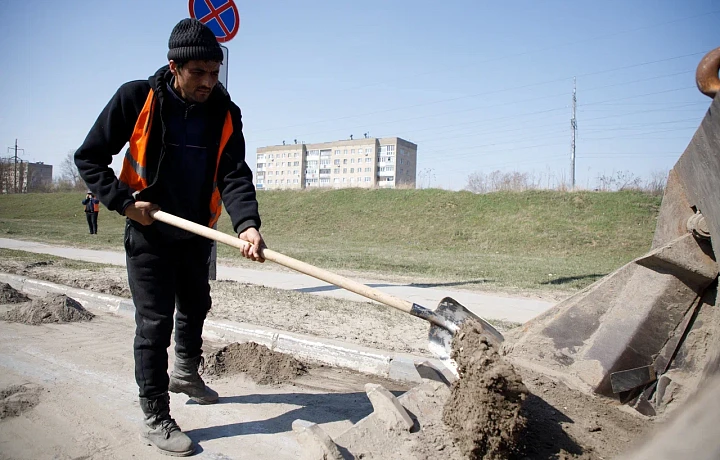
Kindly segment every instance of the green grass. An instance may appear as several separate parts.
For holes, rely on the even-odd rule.
[[[533,191],[518,193],[495,193],[483,195],[439,190],[345,190],[265,191],[258,195],[263,223],[262,232],[270,248],[330,270],[346,270],[409,277],[437,285],[465,285],[483,288],[562,289],[580,289],[649,250],[661,198],[638,192],[579,192]],[[99,218],[99,235],[88,235],[80,193],[0,195],[0,236],[92,248],[122,249],[123,217],[103,209]],[[234,249],[221,245],[218,257],[240,259]],[[224,214],[219,224],[220,231],[232,233],[228,216]]]

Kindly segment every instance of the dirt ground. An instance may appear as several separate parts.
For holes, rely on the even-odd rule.
[[[0,319],[5,321],[22,323],[32,325],[37,325],[45,323],[61,323],[81,321],[89,321],[95,316],[86,310],[80,303],[64,294],[58,294],[30,300],[26,302],[18,304],[8,311],[0,313]],[[15,290],[7,284],[0,286],[0,292],[13,296],[18,297]]]
[[[390,350],[428,354],[425,350],[427,327],[424,322],[387,308],[369,303],[348,301],[225,281],[212,282],[213,307],[212,316],[323,336]],[[528,391],[519,414],[514,410],[498,412],[527,421],[527,427],[521,431],[520,438],[509,458],[518,459],[604,459],[619,454],[652,425],[647,419],[618,409],[602,399],[590,397],[569,389],[559,382],[524,369],[516,369]],[[0,270],[30,277],[113,294],[128,294],[124,269],[106,268],[96,271],[58,267],[51,263],[22,264],[16,261],[0,261]],[[440,451],[447,460],[466,458],[460,451],[469,452],[440,420],[422,428],[422,444],[415,443],[413,458],[430,459]],[[31,392],[19,390],[8,396],[11,403],[16,394],[24,395],[19,407],[23,410],[31,409],[35,403]],[[247,369],[250,360],[247,354],[241,354],[240,364],[232,367]],[[222,383],[225,375],[208,375],[213,384]],[[290,376],[283,380],[295,382],[303,378]],[[442,407],[446,401],[438,399],[435,406]],[[297,372],[298,366],[288,366],[293,372]],[[16,305],[5,305],[5,309],[14,308]]]
[[[206,362],[206,370],[210,376],[223,376],[243,373],[259,384],[278,384],[290,381],[308,372],[308,366],[290,355],[274,351],[263,345],[252,342],[245,343],[232,343],[215,352],[209,353]]]
[[[427,350],[428,326],[426,322],[391,308],[368,302],[359,302],[221,280],[211,282],[211,293],[213,304],[209,314],[210,318],[225,319],[345,341],[356,344],[385,350],[431,356]],[[27,263],[15,260],[0,260],[0,271],[108,294],[130,298],[126,270],[121,267],[105,267],[95,270],[91,270],[59,266],[50,261]]]

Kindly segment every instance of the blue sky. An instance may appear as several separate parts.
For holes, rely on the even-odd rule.
[[[498,1],[277,1],[237,1],[241,20],[240,32],[229,44],[229,91],[243,112],[249,164],[254,169],[256,148],[296,140],[310,143],[363,137],[399,136],[418,144],[418,168],[423,184],[450,189],[463,189],[471,172],[525,171],[548,183],[569,178],[571,100],[573,76],[577,77],[578,105],[577,186],[594,188],[598,177],[626,170],[642,178],[671,168],[686,146],[711,102],[694,87],[694,71],[703,54],[720,45],[720,0]],[[166,63],[167,41],[172,27],[188,13],[187,0],[66,1],[0,0],[3,32],[0,36],[0,146],[3,157],[17,137],[23,160],[55,164],[80,145],[97,116],[119,85],[129,80],[144,79]]]

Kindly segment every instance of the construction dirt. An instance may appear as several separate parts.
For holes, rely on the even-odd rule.
[[[461,378],[453,383],[450,397],[444,408],[443,420],[452,430],[455,439],[464,454],[470,459],[503,459],[516,449],[520,435],[526,424],[526,420],[520,413],[528,391],[515,369],[499,355],[495,345],[482,335],[482,327],[475,322],[467,321],[453,340],[452,358],[456,361]]]
[[[290,355],[274,351],[263,345],[252,342],[245,343],[232,343],[209,355],[206,359],[206,370],[210,376],[222,377],[239,373],[244,373],[258,384],[281,384],[292,380],[307,373],[307,366]]]
[[[45,323],[64,323],[82,321],[89,321],[95,316],[83,308],[80,303],[64,294],[51,295],[20,304],[1,315],[0,319],[12,322],[17,322],[32,325],[37,325]],[[4,286],[0,286],[0,289],[4,289]]]
[[[0,420],[10,417],[16,417],[34,407],[39,403],[42,390],[42,386],[31,384],[25,384],[21,385],[12,385],[4,389],[0,390]]]
[[[211,281],[212,308],[209,313],[209,319],[224,319],[344,341],[364,346],[392,351],[431,356],[427,349],[428,326],[426,322],[391,308],[368,302],[359,302],[230,281]],[[25,259],[0,259],[0,271],[101,293],[130,298],[126,269],[122,267],[111,267],[107,266],[91,269],[95,264],[63,260],[58,261],[42,260],[43,255],[37,255],[38,260],[30,263]]]
[[[25,302],[30,301],[29,297],[13,288],[13,287],[6,283],[0,283],[0,304],[12,304]]]
[[[623,452],[653,427],[652,420],[618,407],[611,401],[571,389],[558,380],[523,367],[512,367],[499,356],[491,344],[484,342],[472,332],[464,335],[456,349],[463,378],[450,392],[434,395],[431,411],[437,413],[428,425],[419,427],[422,433],[406,433],[423,441],[415,444],[410,458],[426,459],[441,458],[452,460],[463,458],[558,459],[598,460],[613,457]],[[352,301],[225,281],[211,282],[212,308],[208,319],[225,319],[340,340],[381,349],[427,355],[427,323],[389,308],[370,303]],[[293,383],[306,370],[305,365],[256,344],[233,344],[207,355],[207,375],[220,385],[232,372],[243,372],[255,381],[263,383]],[[80,263],[71,266],[60,262],[43,264],[14,260],[0,260],[0,271],[106,293],[109,287],[120,293],[128,294],[125,269],[110,267],[93,270]],[[20,320],[20,311],[34,303],[11,304],[4,300],[3,309],[13,308]],[[55,300],[50,305],[67,307],[67,302]],[[37,320],[37,315],[21,316],[26,321]],[[0,295],[16,296],[12,293],[0,290]],[[371,458],[388,458],[381,455]]]

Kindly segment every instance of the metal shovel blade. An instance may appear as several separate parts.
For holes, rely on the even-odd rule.
[[[455,300],[449,297],[444,297],[433,312],[437,315],[447,320],[447,322],[453,325],[453,330],[441,327],[435,324],[431,324],[429,335],[429,350],[439,358],[447,368],[451,370],[454,375],[459,378],[457,364],[451,357],[453,335],[458,332],[464,322],[472,320],[478,323],[482,328],[485,335],[491,340],[497,344],[504,341],[504,336],[485,320],[470,311],[465,307]]]

